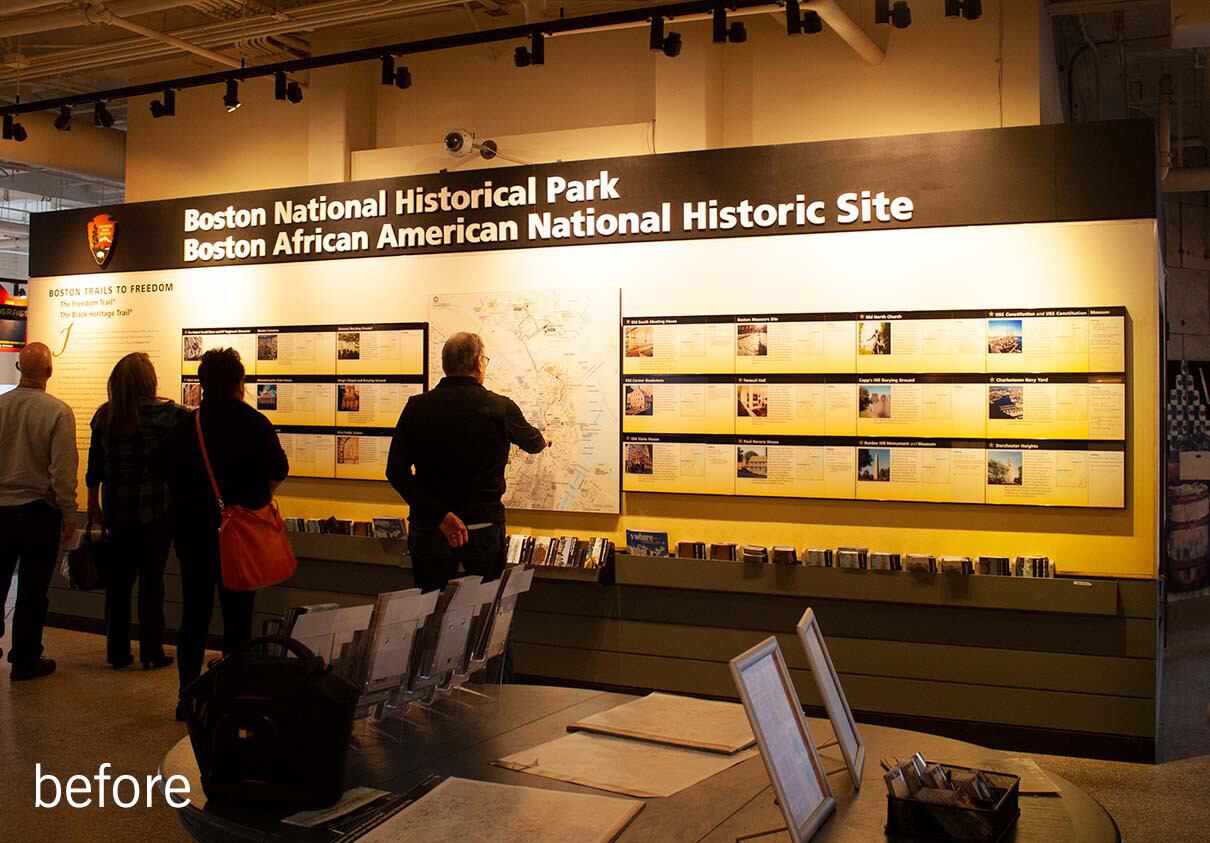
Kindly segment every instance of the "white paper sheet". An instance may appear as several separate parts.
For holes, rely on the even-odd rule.
[[[495,765],[531,774],[642,798],[670,796],[756,755],[756,749],[726,754],[668,746],[603,735],[578,732],[495,761]]]
[[[541,841],[545,843],[610,843],[645,805],[639,801],[583,794],[577,794],[454,778],[449,778],[428,794],[361,838],[358,843],[513,843],[519,841]]]
[[[742,705],[661,693],[652,693],[647,696],[582,719],[570,725],[569,730],[581,730],[710,751],[730,753],[752,746],[755,739]]]

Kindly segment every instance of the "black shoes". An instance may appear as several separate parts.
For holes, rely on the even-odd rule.
[[[40,659],[32,669],[20,670],[14,667],[10,674],[10,681],[23,681],[48,676],[54,673],[57,667],[56,662],[52,659]]]
[[[175,717],[177,721],[182,722],[186,721],[186,712],[185,703],[182,701],[178,703],[175,712]]]
[[[174,656],[163,654],[158,657],[149,661],[143,661],[143,667],[144,671],[163,668],[172,665],[175,661]]]
[[[109,663],[112,669],[117,670],[124,669],[133,663],[134,659],[133,655],[129,655],[117,661],[110,661]]]

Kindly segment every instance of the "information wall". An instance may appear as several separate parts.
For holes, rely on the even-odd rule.
[[[624,487],[626,491],[879,500],[1124,507],[1126,485],[1126,308],[1103,308],[736,315],[624,319]]]
[[[57,355],[50,390],[74,409],[82,454],[113,363],[132,350],[152,356],[163,395],[198,401],[197,361],[207,347],[237,347],[250,374],[245,398],[271,418],[289,452],[292,476],[277,492],[288,517],[355,519],[406,515],[406,506],[383,478],[390,431],[406,399],[438,381],[440,343],[457,330],[479,331],[488,343],[487,387],[513,398],[555,445],[534,459],[515,454],[509,468],[509,531],[554,536],[599,535],[623,544],[627,530],[666,532],[672,540],[822,547],[854,545],[932,555],[1049,556],[1064,573],[1154,577],[1158,548],[1161,334],[1154,174],[1140,166],[1105,190],[1104,172],[1153,153],[1155,131],[1146,122],[1040,127],[642,156],[284,188],[34,215],[28,332]],[[103,212],[116,224],[116,241],[104,267],[87,250],[87,222]],[[902,220],[861,213],[865,193],[911,200]],[[511,204],[482,206],[488,183],[508,199]],[[320,238],[345,251],[294,250]],[[297,222],[313,206],[327,218]]]

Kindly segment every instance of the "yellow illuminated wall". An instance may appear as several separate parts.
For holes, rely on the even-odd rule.
[[[1157,563],[1158,416],[1159,360],[1156,227],[1153,220],[819,234],[400,257],[34,280],[31,284],[29,336],[58,348],[70,322],[73,332],[50,389],[72,403],[83,426],[91,416],[110,366],[129,349],[147,349],[156,359],[163,393],[179,396],[181,327],[427,320],[428,299],[435,293],[554,287],[621,288],[623,315],[1095,306],[1124,305],[1129,309],[1126,508],[1114,510],[626,494],[621,517],[511,511],[510,529],[541,534],[609,535],[622,544],[625,529],[667,530],[670,539],[833,547],[852,543],[887,552],[972,555],[1050,555],[1063,573],[1154,577]],[[289,479],[279,492],[286,516],[362,518],[405,511],[385,482]],[[172,284],[172,292],[112,294],[111,316],[74,316],[52,290],[119,284]]]

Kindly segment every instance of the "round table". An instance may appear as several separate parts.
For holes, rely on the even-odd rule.
[[[601,791],[492,766],[492,761],[564,735],[567,724],[636,698],[629,695],[557,687],[508,685],[499,689],[497,699],[473,709],[449,705],[450,716],[432,716],[423,730],[411,730],[400,743],[364,725],[355,726],[356,746],[350,752],[345,787],[362,786],[404,792],[433,774],[600,795]],[[761,759],[755,756],[668,798],[646,800],[646,806],[617,839],[620,843],[732,843],[739,836],[784,826]],[[985,766],[1012,755],[971,744],[911,731],[858,724],[867,755],[860,789],[855,791],[845,770],[829,777],[837,808],[813,839],[822,843],[869,843],[882,840],[918,840],[885,834],[886,792],[879,760],[886,756],[905,758],[918,751],[930,760],[957,763],[979,761]],[[161,762],[161,776],[183,775],[190,783],[190,805],[178,811],[182,824],[199,841],[314,841],[316,832],[280,823],[282,814],[206,804],[190,742],[187,737],[172,747]],[[1020,796],[1021,817],[1004,840],[1019,843],[1117,843],[1122,839],[1114,820],[1092,797],[1058,775],[1047,773],[1060,792],[1058,796]],[[831,726],[826,719],[807,719],[818,745],[831,740]],[[821,751],[826,768],[844,768],[836,746]],[[759,839],[773,843],[790,840],[784,832]]]

